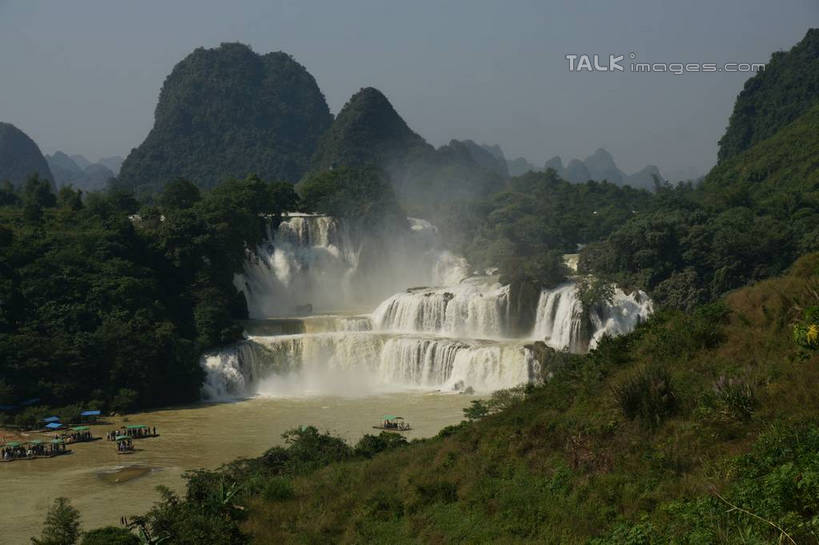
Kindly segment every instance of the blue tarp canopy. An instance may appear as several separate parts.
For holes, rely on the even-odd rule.
[[[98,416],[101,414],[101,410],[89,410],[81,412],[81,416]]]
[[[57,416],[50,416],[42,419],[42,421],[48,423],[59,422],[60,418]]]
[[[61,423],[57,422],[50,422],[52,423],[48,423],[45,427],[49,429],[58,429],[64,426]]]

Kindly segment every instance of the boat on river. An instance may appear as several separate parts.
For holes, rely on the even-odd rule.
[[[400,432],[411,431],[411,426],[403,417],[390,415],[384,415],[381,425],[373,426],[373,428],[387,431]]]
[[[128,454],[132,454],[135,450],[132,438],[126,435],[118,435],[115,437],[117,452],[118,455]]]
[[[10,462],[20,460],[29,460],[41,458],[51,458],[62,455],[71,453],[71,450],[66,448],[65,443],[62,439],[54,439],[47,443],[39,439],[28,441],[13,441],[7,442],[0,446],[0,462]]]

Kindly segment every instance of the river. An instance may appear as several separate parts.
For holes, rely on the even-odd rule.
[[[156,486],[163,485],[177,491],[183,491],[182,473],[188,469],[217,467],[238,457],[258,456],[271,446],[282,444],[281,433],[302,425],[313,425],[353,443],[366,433],[379,433],[372,428],[385,413],[404,416],[414,429],[406,434],[409,439],[433,436],[444,426],[460,422],[463,410],[475,396],[421,392],[417,391],[360,397],[316,397],[258,398],[230,403],[206,403],[106,419],[111,425],[91,426],[94,436],[102,436],[113,427],[126,423],[155,426],[160,437],[136,440],[137,451],[129,455],[118,455],[112,443],[103,440],[71,445],[73,453],[49,459],[23,460],[0,464],[0,544],[23,544],[39,533],[49,505],[57,496],[65,496],[80,510],[84,529],[119,524],[120,516],[145,513],[158,498]],[[42,436],[32,432],[32,439]]]

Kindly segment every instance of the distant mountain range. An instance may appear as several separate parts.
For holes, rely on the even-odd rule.
[[[518,176],[530,171],[539,171],[551,168],[562,178],[573,183],[583,183],[589,180],[606,181],[620,186],[627,185],[636,188],[653,189],[655,175],[661,182],[665,179],[657,166],[649,165],[634,173],[627,174],[618,168],[611,154],[603,148],[599,148],[584,160],[572,159],[564,166],[563,161],[559,156],[555,156],[545,162],[543,168],[538,168],[526,159],[521,157],[506,161],[508,171],[510,176]]]
[[[657,166],[649,165],[634,173],[627,174],[618,168],[611,154],[603,148],[599,148],[593,154],[582,160],[576,158],[571,160],[564,167],[563,160],[557,155],[546,161],[543,168],[536,167],[523,158],[518,158],[507,162],[510,175],[517,176],[529,171],[538,171],[552,168],[562,178],[573,183],[583,183],[589,180],[606,181],[621,186],[628,185],[635,188],[653,189],[655,177],[661,181],[665,179]]]
[[[92,191],[105,189],[108,181],[117,176],[123,160],[117,156],[102,159],[96,163],[92,163],[82,155],[68,155],[60,150],[45,157],[53,174],[55,182],[59,187],[69,185],[84,191]]]

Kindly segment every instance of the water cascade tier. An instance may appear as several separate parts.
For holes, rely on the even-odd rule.
[[[521,333],[519,307],[511,305],[510,286],[500,284],[494,275],[471,275],[467,261],[440,248],[435,227],[422,220],[408,219],[408,229],[395,235],[374,237],[352,228],[342,220],[326,216],[294,215],[269,228],[267,239],[255,252],[249,252],[244,273],[235,277],[236,287],[245,294],[251,318],[245,325],[245,340],[201,358],[206,375],[203,395],[210,399],[228,399],[259,395],[363,395],[400,389],[416,389],[455,392],[487,392],[541,380],[542,370],[531,344],[539,341],[557,350],[584,352],[595,347],[604,336],[626,334],[652,313],[652,302],[643,291],[627,292],[615,287],[610,298],[584,308],[574,281],[540,293],[536,301],[531,299],[529,323]]]

